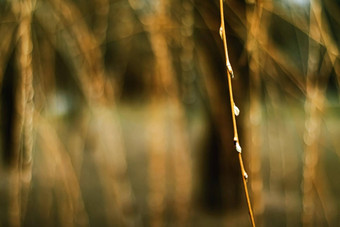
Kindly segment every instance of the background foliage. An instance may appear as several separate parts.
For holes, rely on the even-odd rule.
[[[1,0],[0,5],[0,132],[1,157],[0,180],[0,226],[204,226],[249,226],[236,153],[233,147],[233,137],[222,42],[218,33],[220,25],[218,1],[186,0],[90,0]],[[235,74],[235,99],[241,110],[239,125],[257,226],[338,226],[340,222],[339,173],[340,152],[339,135],[339,86],[340,2],[335,0],[279,0],[247,1],[225,0],[226,30],[230,60]]]

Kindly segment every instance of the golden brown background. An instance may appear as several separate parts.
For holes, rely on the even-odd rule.
[[[250,226],[233,138],[223,47],[219,36],[220,18],[218,1],[185,0],[0,0],[0,226]],[[340,116],[339,93],[340,69],[339,55],[340,33],[340,2],[336,0],[246,0],[225,0],[225,17],[229,56],[235,75],[233,82],[236,103],[241,111],[238,122],[246,168],[249,176],[249,188],[257,226],[340,226]]]

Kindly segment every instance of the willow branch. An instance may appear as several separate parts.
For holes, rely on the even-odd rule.
[[[236,118],[239,114],[239,110],[235,104],[233,97],[232,85],[232,81],[231,79],[234,75],[231,65],[229,61],[227,45],[225,29],[224,14],[223,4],[223,0],[220,0],[220,10],[221,20],[220,35],[223,41],[225,54],[227,73],[228,82],[229,88],[230,101],[232,116],[234,135],[234,142],[236,150],[238,153],[239,162],[241,171],[245,195],[247,202],[248,210],[252,226],[255,227],[255,224],[254,217],[251,204],[248,190],[247,185],[248,174],[246,173],[243,162],[242,154],[242,150],[239,141],[238,133],[237,128]]]

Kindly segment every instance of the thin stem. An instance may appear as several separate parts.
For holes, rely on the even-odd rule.
[[[226,61],[228,83],[229,87],[230,102],[231,108],[233,125],[234,135],[234,141],[238,155],[242,177],[245,195],[246,197],[249,215],[252,226],[255,227],[255,222],[253,213],[251,203],[247,186],[247,180],[248,176],[245,170],[242,157],[241,149],[239,145],[239,141],[236,121],[235,110],[235,105],[233,97],[232,84],[231,77],[233,77],[233,72],[229,60],[227,46],[225,28],[224,17],[223,0],[220,0],[220,9],[221,21],[220,34],[223,41]]]

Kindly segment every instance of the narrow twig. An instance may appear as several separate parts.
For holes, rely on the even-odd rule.
[[[227,46],[225,29],[224,16],[223,4],[223,0],[220,0],[220,10],[221,20],[220,35],[223,41],[225,53],[227,71],[227,75],[229,88],[230,101],[232,116],[234,135],[234,142],[238,155],[242,177],[245,195],[246,197],[249,215],[252,226],[255,227],[255,223],[252,209],[248,190],[247,185],[248,174],[246,173],[243,162],[242,155],[242,150],[240,146],[239,141],[236,121],[236,117],[239,113],[239,111],[234,102],[233,96],[232,85],[231,77],[235,76],[234,75],[229,60]]]

